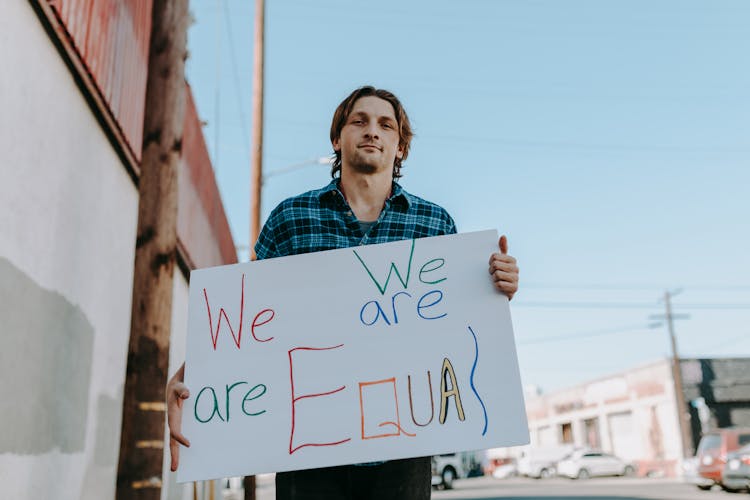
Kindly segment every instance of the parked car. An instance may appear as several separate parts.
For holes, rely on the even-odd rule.
[[[615,456],[593,450],[578,450],[556,464],[557,475],[565,476],[574,479],[585,479],[596,476],[631,476],[636,473],[636,469],[633,464],[626,462]]]
[[[713,486],[714,482],[701,476],[698,472],[699,461],[698,457],[691,457],[683,460],[682,467],[682,478],[685,483],[706,487],[710,489]]]
[[[530,447],[522,452],[517,464],[517,470],[519,475],[537,479],[545,479],[555,476],[555,464],[560,460],[571,453],[574,449],[572,445],[561,445],[556,446]]]
[[[454,480],[466,477],[466,472],[460,455],[456,453],[451,453],[447,454],[437,455],[432,457],[432,486],[441,486],[445,489],[452,489]]]
[[[700,440],[696,455],[698,459],[698,474],[711,482],[705,485],[698,484],[697,487],[704,490],[709,490],[714,483],[724,487],[723,478],[724,469],[727,462],[727,455],[750,443],[750,428],[729,427],[706,432]]]
[[[504,479],[516,476],[518,472],[516,463],[515,459],[509,458],[504,459],[496,461],[499,463],[494,464],[491,474],[493,478],[500,479]]]
[[[746,445],[738,450],[727,455],[727,462],[723,471],[722,482],[725,490],[735,492],[750,489],[750,445]]]

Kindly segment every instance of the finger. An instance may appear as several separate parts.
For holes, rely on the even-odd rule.
[[[516,283],[509,282],[505,281],[498,281],[494,283],[496,289],[504,293],[510,298],[518,291],[518,287]]]
[[[494,264],[489,267],[489,274],[493,276],[496,272],[507,273],[510,275],[514,276],[513,281],[518,281],[519,272],[519,268],[513,264]]]
[[[504,255],[490,261],[490,267],[505,268],[510,269],[516,267],[516,259],[515,259],[509,255]]]
[[[490,263],[495,262],[504,262],[516,264],[516,259],[512,256],[507,254],[495,253],[493,254],[492,254],[490,259]]]
[[[190,443],[188,439],[178,430],[171,430],[170,433],[170,439],[175,441],[184,446],[189,447],[190,447]]]
[[[187,386],[183,383],[178,383],[174,385],[172,392],[175,396],[180,399],[186,399],[190,396],[190,392]]]
[[[493,272],[492,275],[493,280],[496,284],[501,282],[510,283],[516,286],[518,280],[518,274],[510,272],[498,271]]]
[[[179,445],[174,439],[170,439],[170,445],[169,443],[171,461],[170,468],[173,472],[177,470],[179,463]]]
[[[507,255],[508,251],[508,241],[506,236],[502,235],[499,240],[499,244],[500,250],[502,254]]]

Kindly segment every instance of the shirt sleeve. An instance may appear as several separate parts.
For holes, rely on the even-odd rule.
[[[457,230],[456,225],[453,219],[447,211],[446,210],[445,215],[447,220],[446,225],[446,233],[444,234],[456,234]]]
[[[281,256],[279,249],[279,226],[281,219],[279,207],[276,207],[272,212],[263,227],[260,233],[254,248],[257,259],[261,260],[269,258],[273,258]]]

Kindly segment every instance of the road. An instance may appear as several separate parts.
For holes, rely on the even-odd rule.
[[[500,499],[537,500],[572,500],[576,499],[595,500],[683,500],[750,499],[747,493],[734,494],[725,492],[716,487],[710,491],[700,491],[694,486],[671,479],[619,478],[594,479],[583,481],[557,478],[545,480],[537,480],[521,478],[503,479],[495,479],[487,477],[456,481],[454,490],[433,492],[432,499],[495,500]]]
[[[579,499],[594,500],[739,500],[750,499],[747,493],[734,494],[724,492],[716,487],[710,491],[700,491],[695,486],[683,483],[674,479],[620,478],[591,479],[585,481],[556,478],[545,480],[536,480],[523,478],[497,479],[482,477],[455,481],[455,489],[449,491],[433,490],[432,499],[493,500],[507,499],[526,500],[574,500]],[[257,500],[273,500],[276,495],[272,475],[258,476]],[[237,500],[244,498],[238,493],[234,495],[224,495],[225,500]]]

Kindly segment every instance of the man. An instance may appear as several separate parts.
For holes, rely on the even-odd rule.
[[[401,176],[402,163],[408,156],[412,132],[407,114],[398,99],[391,92],[367,86],[356,90],[343,101],[334,113],[330,135],[336,157],[332,169],[332,182],[325,187],[286,200],[274,209],[260,234],[255,247],[257,257],[261,259],[399,240],[451,234],[456,232],[454,221],[443,208],[406,192],[395,180]],[[292,500],[313,499],[381,499],[428,500],[431,492],[431,467],[429,457],[278,473],[276,477],[276,499]],[[178,467],[179,444],[190,446],[181,432],[182,403],[189,393],[183,382],[184,364],[167,385],[168,417],[172,471]],[[504,235],[499,242],[500,252],[490,255],[489,271],[496,287],[511,299],[518,287],[518,270],[515,259],[507,254],[507,240]]]

